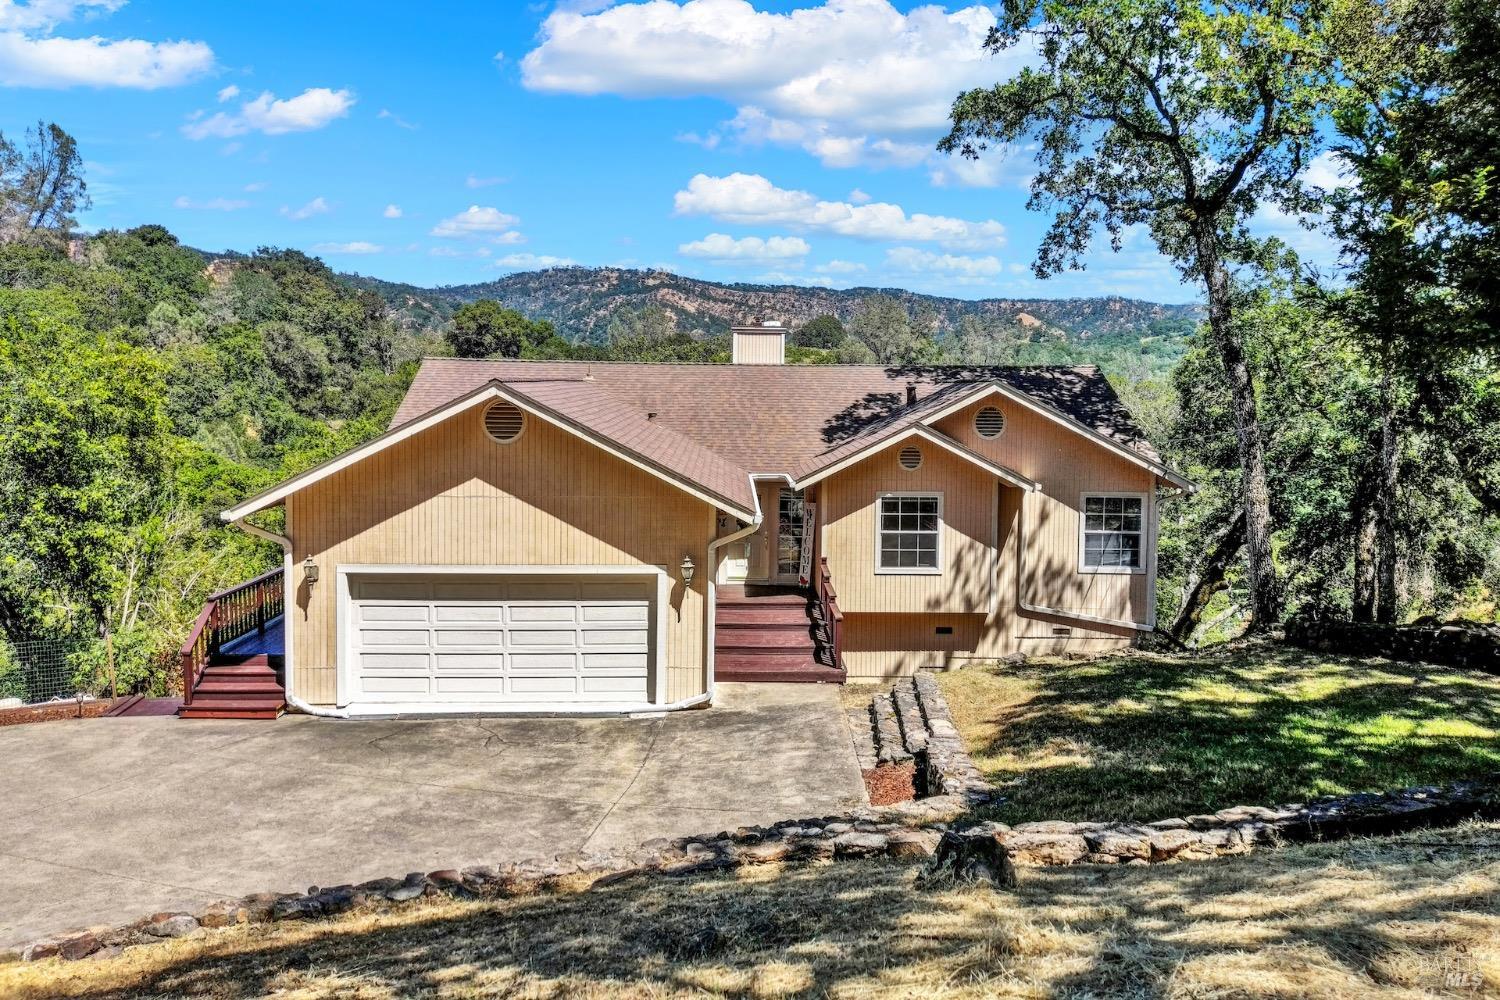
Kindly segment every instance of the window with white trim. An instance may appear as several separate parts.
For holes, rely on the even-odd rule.
[[[897,493],[878,496],[877,551],[877,571],[888,573],[940,573],[940,542],[942,511],[942,494]]]
[[[1145,529],[1145,497],[1140,494],[1086,494],[1083,498],[1082,534],[1080,546],[1082,568],[1086,571],[1111,572],[1135,572],[1143,569]]]

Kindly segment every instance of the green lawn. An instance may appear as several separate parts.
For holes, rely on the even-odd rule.
[[[1008,801],[990,810],[1006,823],[1039,820],[1149,820],[1215,810],[1232,805],[1300,801],[1315,795],[1377,790],[1473,777],[1500,770],[1500,677],[1426,664],[1353,659],[1258,642],[1187,655],[1121,655],[1086,661],[1037,661],[1020,667],[970,668],[938,678],[980,770],[1001,786]]]

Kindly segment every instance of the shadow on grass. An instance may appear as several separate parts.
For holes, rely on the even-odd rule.
[[[1471,778],[1500,770],[1500,685],[1492,677],[1424,664],[1370,664],[1282,647],[1253,646],[1233,652],[1195,656],[1127,656],[1082,663],[1042,663],[987,671],[992,679],[1027,689],[1026,696],[985,706],[981,678],[966,697],[990,736],[976,749],[979,765],[1004,786],[1008,802],[991,810],[996,817],[1011,822],[1045,819],[1146,821],[1246,804],[1272,804],[1353,791],[1369,791]]]
[[[1385,983],[1426,986],[1423,977],[1459,962],[1492,963],[1500,853],[1476,854],[1472,842],[1450,854],[1374,841],[1300,849],[1222,863],[1137,869],[1027,869],[1016,891],[915,889],[913,867],[885,860],[676,882],[629,883],[582,895],[442,906],[318,925],[265,929],[200,944],[200,955],[153,960],[149,949],[128,982],[104,966],[85,970],[65,993],[109,1000],[140,996],[254,997],[283,991],[302,996],[524,995],[528,997],[710,995],[797,996],[949,996],[1023,995],[1160,997],[1187,992],[1284,995],[1273,980],[1291,978],[1285,995],[1369,996]]]

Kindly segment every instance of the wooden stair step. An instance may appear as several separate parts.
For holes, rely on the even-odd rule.
[[[273,679],[267,680],[218,680],[204,679],[194,688],[194,699],[207,696],[242,696],[249,695],[284,698],[284,688]]]
[[[727,656],[716,659],[715,672],[716,680],[730,682],[776,683],[828,683],[843,684],[847,678],[846,671],[818,664],[807,658],[754,657],[745,662]]]
[[[239,706],[229,707],[195,706],[184,706],[178,713],[180,718],[193,719],[276,720],[280,715],[283,707],[251,709]]]
[[[738,605],[718,608],[716,615],[716,625],[721,628],[734,626],[743,627],[765,626],[770,627],[808,627],[811,620],[804,609],[787,607],[762,607],[751,605]]]
[[[227,654],[222,652],[211,656],[206,668],[240,666],[250,666],[273,667],[284,657],[268,654],[247,654],[241,655]]]
[[[726,594],[721,591],[717,596],[717,607],[793,607],[806,609],[811,602],[810,596],[804,593],[784,593],[761,595]]]
[[[278,677],[278,673],[272,667],[255,665],[246,665],[242,666],[210,666],[205,668],[200,676],[202,680],[215,679],[241,679],[245,680],[263,678],[274,680]]]
[[[767,652],[772,653],[799,652],[811,656],[816,646],[812,639],[805,629],[799,632],[762,630],[753,632],[728,635],[719,632],[714,646],[717,652],[746,652],[750,653]]]

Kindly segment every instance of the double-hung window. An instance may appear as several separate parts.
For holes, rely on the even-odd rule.
[[[941,493],[891,493],[878,496],[877,533],[877,571],[884,573],[937,573],[941,572],[940,547],[942,504]]]
[[[1083,498],[1083,509],[1081,531],[1081,569],[1086,572],[1126,573],[1143,571],[1145,527],[1145,496],[1138,494],[1086,494]]]

